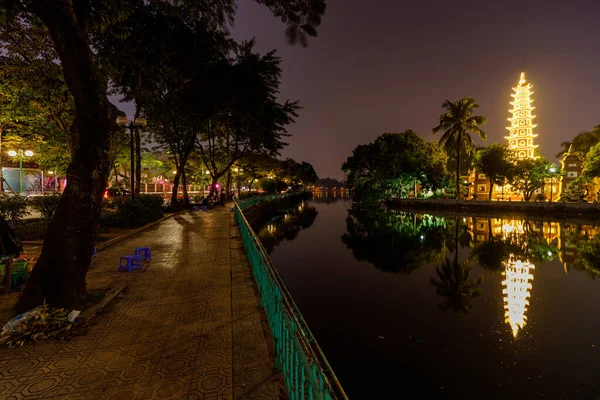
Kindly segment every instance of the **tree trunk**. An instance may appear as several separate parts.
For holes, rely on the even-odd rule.
[[[177,197],[178,193],[178,189],[181,176],[181,171],[179,168],[176,172],[173,182],[172,192],[171,199],[171,207],[177,206],[178,204],[178,199]]]
[[[185,171],[186,170],[182,170],[181,175],[182,175],[183,193],[183,202],[186,207],[190,205],[188,190],[187,185],[187,177]]]
[[[490,184],[489,193],[488,200],[490,201],[492,200],[493,188],[493,184],[491,178],[489,182],[489,186]]]
[[[141,179],[141,136],[138,128],[136,126],[135,131],[135,188],[135,193],[138,194],[140,193]]]
[[[80,27],[70,0],[37,1],[30,3],[31,10],[46,24],[60,59],[67,85],[74,99],[75,115],[71,129],[72,161],[67,170],[67,184],[54,216],[49,225],[40,257],[17,305],[17,311],[23,311],[40,304],[45,300],[48,304],[59,307],[70,307],[86,293],[86,274],[90,264],[100,215],[102,196],[110,169],[109,156],[110,138],[117,128],[107,96],[106,84],[98,70],[89,47],[84,30]]]
[[[456,194],[456,199],[460,198],[460,154],[461,150],[460,147],[462,136],[460,132],[457,139],[456,154],[456,189],[457,193]]]
[[[227,174],[226,193],[226,198],[229,200],[231,200],[230,196],[231,190],[231,169]]]

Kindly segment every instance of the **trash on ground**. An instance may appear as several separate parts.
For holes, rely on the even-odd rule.
[[[21,346],[27,342],[34,342],[53,338],[60,339],[70,339],[72,330],[75,325],[74,320],[80,312],[75,310],[72,311],[61,308],[55,308],[44,304],[17,316],[9,321],[4,325],[0,334],[0,345],[6,345],[10,347],[17,345]]]

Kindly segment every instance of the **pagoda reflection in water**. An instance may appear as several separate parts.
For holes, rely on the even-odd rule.
[[[528,261],[521,261],[511,256],[509,260],[505,262],[505,272],[502,274],[506,277],[502,282],[503,288],[502,292],[504,298],[505,318],[505,322],[511,326],[513,336],[517,337],[519,330],[523,328],[527,321],[526,313],[529,303],[530,291],[532,287],[533,274],[530,271],[536,267]]]

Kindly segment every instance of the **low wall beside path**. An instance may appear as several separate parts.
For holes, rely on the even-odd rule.
[[[288,193],[280,195],[266,196],[246,200],[242,200],[238,203],[243,210],[245,218],[252,227],[255,227],[278,210],[291,207],[294,204],[302,200],[306,200],[312,197],[312,192],[298,192],[296,193]]]
[[[474,200],[431,199],[395,199],[384,202],[389,208],[398,209],[438,210],[460,212],[480,212],[502,214],[511,214],[533,216],[547,216],[590,219],[600,219],[600,203],[572,203],[552,202],[496,201]]]

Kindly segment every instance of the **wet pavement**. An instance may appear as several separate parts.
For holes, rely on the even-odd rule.
[[[127,287],[92,324],[88,333],[65,342],[50,341],[15,349],[0,348],[0,399],[274,399],[285,398],[282,380],[273,365],[273,342],[259,305],[258,294],[236,224],[229,207],[204,212],[191,212],[178,215],[99,253],[88,275],[88,290],[107,289],[126,281]],[[119,256],[131,254],[137,246],[149,246],[152,252],[152,261],[144,263],[144,268],[130,273],[117,271]]]

